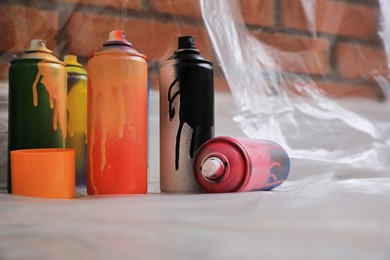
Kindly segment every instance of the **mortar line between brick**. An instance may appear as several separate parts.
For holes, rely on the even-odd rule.
[[[182,23],[188,25],[203,25],[203,21],[202,17],[191,17],[179,15],[167,14],[161,13],[151,9],[145,10],[124,9],[104,8],[100,8],[95,6],[89,5],[79,5],[76,11],[75,9],[73,13],[91,14],[105,16],[112,16],[116,18],[135,18],[141,20],[147,20],[161,22],[165,23],[170,22],[174,22],[178,20]]]
[[[363,79],[345,78],[336,75],[332,75],[328,74],[329,75],[312,74],[297,72],[289,72],[285,71],[281,72],[277,71],[269,71],[267,72],[261,72],[262,75],[267,78],[271,75],[277,76],[277,82],[280,86],[283,78],[296,78],[297,76],[305,80],[309,81],[313,81],[327,83],[331,84],[336,83],[342,85],[355,85],[371,87],[377,87],[376,83],[372,81]],[[148,72],[151,74],[159,74],[159,62],[152,61],[148,61]],[[223,77],[226,79],[223,72],[221,68],[216,68],[215,71],[220,71],[214,75],[217,77]],[[81,60],[87,61],[88,57],[81,57]]]
[[[61,8],[64,3],[60,2],[46,1],[28,1],[18,0],[14,0],[11,2],[7,2],[7,1],[0,3],[0,5],[23,7],[31,8],[35,8],[40,10],[51,11],[60,11]]]
[[[20,1],[22,2],[14,1],[10,2],[4,1],[5,2],[0,2],[0,6],[4,5],[5,6],[14,6],[31,7],[36,7],[34,6],[32,1]]]
[[[302,73],[296,72],[298,73],[292,72],[281,72],[284,78],[285,77],[294,77],[298,76],[304,78],[302,79],[312,80],[330,83],[347,84],[352,85],[356,84],[361,85],[375,86],[374,82],[372,80],[368,80],[360,78],[347,78],[341,77],[337,75],[326,75],[312,74]]]
[[[336,55],[337,41],[334,40],[329,42],[329,47],[328,52],[329,50],[328,58],[329,56],[329,61],[330,73],[328,74],[335,76],[337,75],[337,59]]]
[[[247,25],[248,30],[253,33],[257,32],[269,34],[278,33],[282,33],[288,36],[297,36],[304,37],[308,39],[315,39],[312,34],[308,31],[299,29],[281,27],[283,28],[278,28],[263,26],[251,25]],[[377,47],[382,47],[382,43],[380,39],[376,40],[368,39],[370,40],[362,39],[357,37],[345,36],[321,32],[317,32],[317,39],[325,39],[329,41],[337,40],[340,42],[353,44],[366,46]]]
[[[152,7],[152,5],[151,0],[143,0],[142,3],[142,8],[145,9],[151,9]]]
[[[359,0],[330,0],[337,3],[343,2],[344,3],[348,3],[348,4],[364,6],[373,8],[377,8],[379,6],[379,2],[377,1]]]
[[[289,72],[285,71],[281,72],[277,71],[269,71],[267,72],[261,72],[265,77],[269,77],[270,74],[274,75],[278,75],[278,83],[280,84],[282,78],[293,78],[298,76],[304,79],[308,80],[312,80],[330,83],[347,84],[351,85],[356,84],[362,85],[375,86],[372,81],[363,79],[346,78],[331,74],[324,75],[318,74],[314,74],[298,72]],[[148,62],[148,66],[150,70],[158,69],[158,62],[152,62]],[[225,75],[221,68],[221,75]]]
[[[274,0],[274,26],[277,27],[282,27],[281,12],[281,0]]]

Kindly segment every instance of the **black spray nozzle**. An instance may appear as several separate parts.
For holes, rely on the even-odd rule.
[[[195,44],[195,38],[192,36],[182,36],[178,38],[178,49],[196,49]]]

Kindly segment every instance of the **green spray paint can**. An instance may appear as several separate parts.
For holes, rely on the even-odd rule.
[[[12,193],[12,173],[10,169],[10,151],[20,149],[43,148],[64,148],[67,128],[67,113],[66,109],[67,99],[67,76],[65,64],[55,57],[52,51],[46,48],[46,42],[43,40],[32,40],[30,46],[23,55],[11,61],[11,65],[9,71],[9,120],[8,131],[9,135],[8,142],[8,192]]]

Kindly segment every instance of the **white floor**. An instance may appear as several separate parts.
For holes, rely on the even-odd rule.
[[[0,195],[0,259],[68,259],[75,258],[98,259],[364,259],[390,259],[390,178],[381,176],[354,178],[344,178],[331,172],[314,171],[315,166],[307,166],[305,176],[301,178],[294,176],[274,191],[224,194],[159,194],[158,159],[158,93],[150,92],[150,129],[149,195],[101,196],[82,196],[85,190],[79,190],[79,198],[72,200],[52,200],[28,198],[9,195],[3,191]],[[245,136],[233,120],[234,110],[233,101],[230,95],[219,93],[216,97],[216,135]],[[305,166],[299,166],[300,171],[305,171]]]

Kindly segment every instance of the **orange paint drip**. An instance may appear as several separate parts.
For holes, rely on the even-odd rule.
[[[140,63],[138,58],[130,59],[125,56],[122,58],[116,57],[113,59],[96,59],[92,61],[93,65],[89,67],[88,90],[88,136],[89,180],[94,194],[100,193],[96,186],[96,178],[102,179],[98,175],[111,175],[114,168],[119,167],[118,164],[123,165],[124,161],[129,164],[129,168],[136,161],[136,165],[146,163],[146,155],[144,161],[141,155],[146,152],[146,137],[147,127],[146,119],[147,115],[146,66],[139,66],[138,70],[133,69]],[[129,174],[121,168],[120,172],[116,172],[123,177]],[[113,157],[123,162],[114,164]],[[100,156],[100,164],[96,164],[97,156]],[[96,167],[100,168],[99,172],[95,171]],[[111,160],[108,159],[108,151],[110,155]],[[142,174],[143,168],[141,168],[139,174]],[[110,153],[107,149],[110,145]],[[97,145],[100,149],[94,146]],[[113,147],[118,147],[113,150]],[[97,139],[99,143],[96,144]]]
[[[40,61],[38,64],[38,73],[32,87],[33,95],[33,104],[36,108],[38,105],[38,97],[37,86],[39,82],[44,86],[49,95],[49,99],[50,109],[54,109],[53,120],[53,130],[57,132],[57,123],[59,124],[62,135],[64,148],[67,131],[67,124],[66,111],[66,95],[67,97],[66,88],[66,70],[58,70],[58,68],[50,66],[44,61]]]
[[[129,60],[123,59],[116,61],[115,66],[107,66],[103,63],[95,63],[96,66],[102,66],[97,68],[97,71],[104,70],[107,77],[101,77],[97,80],[89,78],[88,81],[92,89],[91,105],[90,110],[91,120],[89,145],[93,148],[95,144],[95,132],[97,128],[101,129],[100,155],[101,157],[100,171],[103,172],[107,163],[106,152],[107,136],[110,131],[116,132],[118,139],[122,138],[125,124],[125,104],[123,88],[132,88],[128,82],[128,74],[130,70]],[[93,159],[89,160],[89,165],[92,173],[94,164]],[[91,180],[93,188],[97,194],[92,174],[91,175]],[[89,158],[93,158],[92,153],[93,149],[89,149]],[[89,74],[93,75],[96,70],[92,70]],[[116,78],[110,77],[112,75],[118,75]],[[96,125],[96,121],[100,121],[100,125]],[[99,112],[97,111],[96,106],[99,106]],[[97,103],[99,96],[99,102]]]
[[[114,78],[108,77],[103,81],[101,77],[97,82],[93,79],[89,79],[93,90],[92,96],[92,100],[98,100],[98,97],[102,97],[99,100],[99,105],[101,112],[97,114],[95,101],[91,107],[92,123],[90,131],[91,135],[91,147],[94,147],[95,135],[95,128],[101,128],[102,136],[100,145],[101,147],[101,160],[100,170],[103,171],[106,163],[106,145],[108,132],[112,130],[117,133],[117,138],[122,138],[125,124],[125,105],[123,88],[131,88],[130,84],[125,82],[128,81],[129,64],[124,58],[121,63],[118,61],[118,66],[108,66],[104,68],[107,72],[107,75],[113,75],[117,72],[119,76]],[[99,116],[100,125],[96,126],[96,120]],[[93,164],[92,159],[90,164]]]
[[[87,139],[89,144],[92,148],[95,142],[95,136],[94,132],[91,128],[96,125],[96,118],[94,117],[89,117],[90,121],[90,124],[88,124],[87,129],[90,129],[89,134],[87,135]],[[95,114],[96,107],[95,109],[95,104],[96,102],[93,96],[94,95],[90,95],[92,90],[88,91],[89,95],[89,99],[88,103],[91,105],[88,107],[90,114],[92,110]],[[93,157],[93,148],[92,150],[91,147],[88,150],[89,164],[89,172],[92,173],[94,172],[93,162],[91,162]],[[87,174],[87,177],[89,177],[90,181],[93,191],[94,194],[98,194],[94,180],[93,175],[94,174]],[[88,85],[90,88],[91,81],[90,77],[88,75]]]

